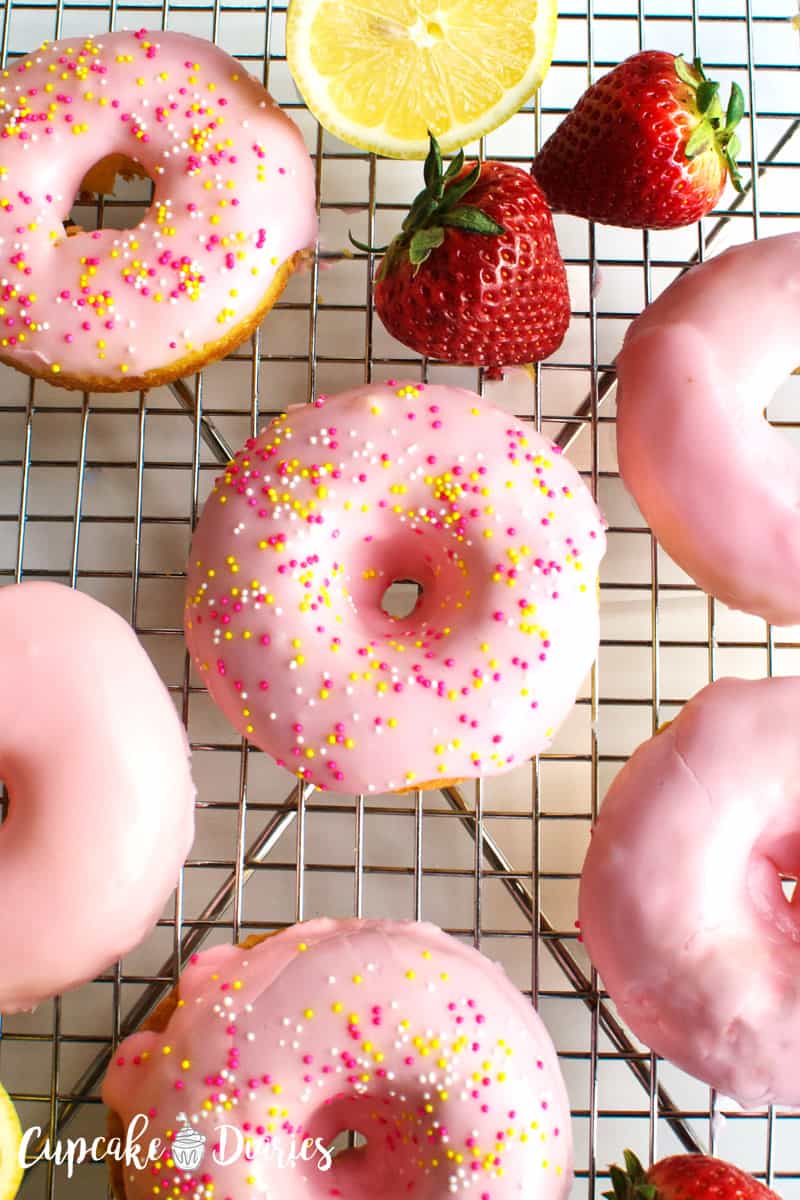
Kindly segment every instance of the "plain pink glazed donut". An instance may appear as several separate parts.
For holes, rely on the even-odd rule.
[[[314,169],[298,128],[236,60],[206,40],[175,32],[141,30],[74,37],[46,43],[2,72],[0,96],[0,360],[64,386],[114,391],[154,386],[195,370],[245,340],[282,289],[298,255],[313,243],[317,230]],[[66,237],[63,225],[86,173],[108,157],[137,165],[155,181],[153,204],[135,229],[108,228]]]
[[[637,1037],[659,1054],[748,1108],[773,1103],[800,1105],[800,900],[786,900],[779,875],[800,875],[800,677],[757,680],[722,679],[699,692],[668,727],[640,747],[614,781],[602,805],[583,871],[579,903],[581,932],[588,951],[621,1016]]]
[[[670,556],[705,590],[732,607],[754,613],[778,625],[800,623],[800,454],[763,418],[767,404],[800,359],[800,232],[738,246],[694,268],[676,281],[632,323],[617,361],[617,438],[620,473],[649,525]]]
[[[188,572],[185,626],[188,647],[214,700],[237,729],[301,778],[321,788],[352,793],[386,791],[509,770],[546,748],[567,713],[596,653],[598,641],[597,571],[606,546],[603,519],[576,469],[537,431],[464,389],[393,381],[373,384],[294,408],[247,443],[217,481],[193,536]],[[385,589],[403,577],[418,581],[423,591],[412,614],[391,619],[380,607]]]
[[[174,886],[193,839],[195,790],[191,779],[186,735],[168,693],[129,625],[111,610],[86,595],[54,583],[32,582],[0,588],[0,774],[10,795],[7,816],[0,828],[0,911],[8,915],[0,922],[0,1013],[30,1009],[43,1000],[89,980],[136,946],[153,927]]]
[[[169,1192],[190,1198],[264,1196],[284,1200],[439,1200],[448,1195],[478,1200],[564,1200],[572,1183],[572,1146],[569,1105],[556,1054],[543,1022],[498,966],[431,925],[402,922],[322,919],[294,926],[250,948],[219,946],[193,957],[179,983],[180,1002],[162,1032],[139,1032],[123,1042],[103,1084],[103,1100],[127,1127],[138,1114],[151,1114],[146,1140],[157,1136],[169,1145],[184,1122],[206,1141],[204,1158],[195,1169],[124,1170],[125,1200],[152,1200]],[[319,1155],[287,1165],[292,1145],[298,1153],[306,1138],[326,1148],[344,1130],[360,1131],[368,1140],[365,1148],[339,1154],[326,1171]],[[252,1161],[234,1155],[248,1135]]]

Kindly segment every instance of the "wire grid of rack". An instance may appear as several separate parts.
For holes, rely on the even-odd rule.
[[[415,192],[419,165],[378,161],[326,136],[304,108],[288,76],[284,54],[285,4],[225,0],[149,3],[83,0],[12,0],[3,10],[2,55],[9,60],[43,39],[142,25],[183,30],[213,38],[259,76],[299,122],[316,163],[322,235],[315,266],[295,279],[250,344],[201,376],[147,395],[70,395],[3,369],[0,399],[0,580],[54,578],[89,591],[131,619],[187,721],[199,791],[197,839],[175,898],[147,943],[101,979],[30,1014],[5,1019],[0,1040],[0,1075],[18,1104],[24,1124],[64,1138],[103,1132],[99,1087],[113,1044],[138,1024],[172,985],[188,955],[201,947],[321,914],[430,918],[499,960],[539,1008],[558,1046],[573,1105],[577,1196],[597,1196],[608,1163],[629,1144],[645,1158],[683,1149],[710,1149],[754,1172],[788,1197],[800,1197],[800,1114],[773,1110],[746,1113],[649,1054],[621,1025],[580,944],[574,925],[578,875],[592,820],[610,780],[632,750],[704,683],[721,674],[800,673],[800,630],[777,630],[724,608],[700,593],[660,550],[619,483],[614,448],[614,355],[629,320],[680,271],[729,243],[799,228],[800,216],[800,84],[795,4],[782,0],[561,0],[557,58],[539,97],[475,150],[523,165],[592,78],[641,46],[701,54],[717,78],[740,81],[747,99],[743,155],[747,192],[688,231],[647,235],[556,219],[573,297],[573,323],[562,350],[533,374],[512,371],[502,385],[484,383],[479,372],[419,361],[385,335],[371,308],[372,257],[345,252],[347,226],[374,243],[397,228],[400,208]],[[602,641],[598,664],[550,754],[499,780],[401,796],[331,797],[298,785],[235,735],[209,702],[185,655],[181,632],[183,570],[191,529],[218,467],[269,415],[318,392],[395,375],[473,386],[558,440],[578,465],[609,518],[609,551],[601,576]],[[27,1175],[22,1197],[105,1196],[105,1168],[86,1164],[72,1178],[44,1162]],[[132,224],[146,199],[134,186],[96,205],[75,204],[79,223]],[[800,377],[780,392],[768,413],[789,437],[800,441]]]

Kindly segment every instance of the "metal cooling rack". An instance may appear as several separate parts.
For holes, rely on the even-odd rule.
[[[556,62],[537,100],[475,149],[523,165],[590,80],[640,46],[700,53],[724,85],[737,78],[749,103],[744,125],[746,194],[686,232],[651,235],[596,228],[563,217],[557,223],[573,296],[574,320],[564,347],[532,377],[513,371],[502,386],[485,384],[479,374],[418,360],[387,337],[372,314],[369,284],[372,260],[345,252],[347,226],[374,242],[395,231],[400,206],[415,193],[419,166],[377,161],[325,136],[301,104],[284,65],[284,3],[11,0],[3,9],[1,55],[10,59],[44,39],[128,26],[169,27],[212,37],[259,75],[300,124],[316,162],[322,228],[321,251],[310,273],[296,277],[251,344],[197,378],[141,396],[67,394],[3,369],[0,402],[0,579],[54,578],[89,591],[132,620],[188,723],[199,791],[197,840],[174,901],[145,945],[100,980],[27,1016],[6,1018],[0,1040],[0,1075],[16,1100],[24,1123],[64,1137],[103,1132],[99,1087],[115,1041],[136,1027],[174,982],[188,955],[200,947],[323,913],[430,918],[502,961],[514,980],[538,1005],[557,1043],[573,1104],[577,1175],[574,1196],[596,1197],[608,1163],[629,1144],[645,1158],[681,1149],[710,1149],[754,1172],[790,1199],[800,1198],[800,1114],[773,1110],[745,1113],[646,1052],[621,1025],[578,940],[574,925],[578,875],[591,823],[608,783],[628,754],[699,687],[719,674],[800,673],[800,630],[773,630],[707,599],[665,556],[624,494],[615,468],[613,358],[627,323],[677,273],[726,244],[797,228],[800,221],[800,38],[788,0],[562,0]],[[191,671],[181,639],[182,580],[191,529],[215,472],[242,440],[281,406],[360,381],[400,374],[475,387],[534,423],[568,450],[610,518],[610,545],[602,576],[602,643],[598,664],[551,754],[503,779],[399,797],[326,797],[300,786],[232,734]],[[105,1197],[105,1168],[84,1165],[71,1182],[62,1170],[42,1163],[25,1178],[23,1198]],[[93,207],[75,205],[79,223],[133,223],[147,197],[133,187]],[[792,379],[770,409],[771,418],[800,444],[800,379]]]

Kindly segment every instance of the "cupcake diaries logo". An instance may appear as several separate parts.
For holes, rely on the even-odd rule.
[[[184,1123],[175,1136],[170,1147],[174,1162],[179,1169],[187,1171],[195,1171],[200,1167],[205,1156],[207,1137],[191,1127],[184,1117]]]
[[[283,1169],[293,1169],[298,1162],[313,1163],[322,1173],[331,1169],[334,1152],[319,1138],[307,1138],[301,1141],[293,1136],[283,1139],[267,1136],[256,1138],[231,1123],[215,1126],[213,1144],[209,1145],[210,1138],[192,1127],[184,1113],[176,1118],[178,1128],[173,1138],[167,1141],[158,1137],[148,1137],[150,1122],[146,1115],[138,1114],[130,1121],[124,1137],[98,1137],[90,1141],[82,1137],[52,1140],[44,1137],[42,1128],[34,1126],[25,1131],[18,1152],[19,1167],[28,1169],[40,1162],[51,1161],[57,1166],[66,1168],[68,1178],[72,1179],[76,1167],[86,1162],[100,1162],[110,1159],[141,1171],[156,1162],[170,1159],[177,1169],[188,1174],[196,1172],[208,1160],[220,1167],[228,1167],[239,1161],[254,1162],[258,1160]]]

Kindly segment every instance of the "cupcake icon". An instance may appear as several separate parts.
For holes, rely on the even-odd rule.
[[[184,1123],[174,1137],[171,1147],[172,1158],[179,1169],[185,1171],[195,1171],[201,1164],[205,1154],[206,1136],[191,1127],[185,1114],[179,1114],[177,1120]]]

